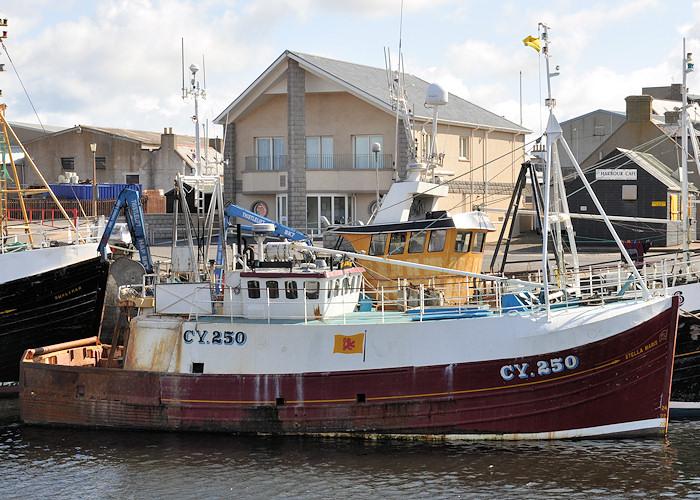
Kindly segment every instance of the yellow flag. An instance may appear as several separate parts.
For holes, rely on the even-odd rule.
[[[349,336],[341,335],[335,335],[334,353],[352,354],[353,353],[363,353],[364,333]]]
[[[529,36],[523,40],[524,44],[524,45],[529,46],[533,48],[539,53],[541,49],[540,39],[539,38],[535,38],[531,36]]]

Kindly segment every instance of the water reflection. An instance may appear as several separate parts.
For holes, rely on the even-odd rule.
[[[279,498],[355,498],[368,496],[427,498],[503,498],[507,497],[584,498],[691,497],[700,493],[700,422],[671,422],[668,439],[620,440],[601,440],[570,442],[468,443],[383,442],[356,440],[232,436],[228,435],[90,431],[21,426],[10,403],[0,401],[0,487],[4,498],[49,497],[166,498],[218,497]]]

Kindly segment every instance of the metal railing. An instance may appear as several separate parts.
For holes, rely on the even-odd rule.
[[[361,154],[363,155],[351,154],[313,155],[306,155],[305,160],[307,170],[374,170],[378,168],[382,170],[393,168],[392,155],[388,154]],[[272,171],[287,170],[286,163],[286,155],[281,155],[277,156],[250,156],[245,158],[245,171]]]
[[[194,321],[208,316],[227,318],[232,321],[240,317],[266,322],[271,320],[309,323],[319,319],[316,306],[329,307],[331,294],[334,298],[334,307],[339,307],[342,312],[323,317],[324,321],[334,321],[343,324],[354,321],[373,321],[378,323],[420,321],[431,319],[477,318],[491,316],[546,314],[547,307],[541,286],[533,282],[532,286],[509,282],[481,281],[474,283],[456,278],[455,282],[436,287],[427,282],[416,285],[400,280],[392,285],[372,288],[364,281],[360,287],[352,286],[336,297],[337,289],[314,288],[313,293],[320,294],[321,301],[309,299],[307,288],[301,285],[293,301],[281,299],[286,290],[280,286],[278,294],[273,298],[266,286],[248,288],[243,284],[234,287],[224,286],[221,293],[214,293],[214,285],[206,282],[194,286],[203,293],[191,293],[179,299],[177,315],[188,315]],[[550,287],[549,303],[551,309],[563,310],[624,300],[635,301],[643,300],[640,294],[631,290],[623,294],[615,294],[613,290],[625,286],[626,276],[620,275],[619,279],[610,282],[593,280],[578,288],[558,288],[555,284]],[[260,308],[251,316],[242,308],[245,302],[249,305],[257,303]],[[242,299],[250,293],[255,296],[250,300]],[[366,308],[360,307],[364,300]],[[160,311],[164,314],[176,313]]]

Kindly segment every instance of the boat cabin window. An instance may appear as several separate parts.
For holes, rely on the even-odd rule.
[[[456,233],[455,246],[455,252],[465,253],[470,251],[471,242],[472,238],[472,233],[469,231],[460,231]]]
[[[256,299],[260,298],[260,285],[259,281],[255,280],[251,280],[247,282],[248,293],[248,297],[252,299]]]
[[[285,295],[287,299],[297,299],[298,297],[298,287],[296,282],[294,281],[286,281],[285,284]]]
[[[350,283],[349,278],[345,277],[342,282],[342,293],[344,294],[348,294],[350,290]]]
[[[420,253],[424,252],[427,233],[426,231],[419,231],[417,232],[412,232],[409,240],[408,247],[408,253]]]
[[[369,251],[369,255],[383,255],[385,250],[386,242],[386,233],[378,233],[372,235],[370,242]]]
[[[446,230],[434,230],[430,232],[430,236],[428,246],[428,252],[440,252],[444,250],[445,241],[446,237]]]
[[[398,233],[392,233],[390,236],[388,252],[388,255],[394,255],[403,254],[404,252],[406,241],[406,237],[407,233],[403,232]]]
[[[485,239],[485,233],[481,232],[477,232],[475,236],[474,247],[473,249],[473,253],[482,253],[483,251]]]
[[[315,300],[319,298],[319,281],[305,281],[305,288],[306,298]]]
[[[266,283],[268,298],[272,299],[276,299],[279,298],[279,285],[277,281],[275,280],[267,280]]]

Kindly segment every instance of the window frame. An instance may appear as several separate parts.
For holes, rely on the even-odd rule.
[[[470,157],[470,145],[469,136],[459,136],[459,149],[458,160],[463,161],[469,161]]]
[[[247,287],[248,297],[250,299],[258,299],[261,297],[261,293],[260,284],[259,280],[248,280],[246,283]]]
[[[476,231],[474,236],[472,253],[479,254],[483,253],[484,248],[485,244],[485,239],[486,233],[480,231]]]
[[[61,165],[62,170],[67,171],[74,171],[75,169],[75,157],[60,157]]]
[[[446,240],[447,231],[444,229],[438,229],[436,230],[431,230],[428,241],[428,252],[440,252],[444,251]],[[432,245],[439,245],[439,249],[438,247]],[[432,242],[435,241],[435,243]]]
[[[368,255],[376,256],[377,255],[385,255],[386,248],[387,242],[387,233],[375,233],[371,235],[368,251]],[[375,253],[379,245],[379,240],[381,240],[381,252]]]
[[[279,282],[276,280],[266,280],[265,285],[266,285],[267,297],[270,299],[277,299],[280,297],[279,288]]]
[[[456,253],[470,253],[472,244],[474,237],[474,232],[466,230],[464,231],[457,231],[455,238],[455,249],[454,247]],[[462,246],[461,249],[457,249],[460,242],[459,240],[461,235],[468,235],[468,238],[465,237],[465,240],[461,242]]]
[[[406,251],[407,232],[396,232],[390,233],[388,250],[387,251],[387,255],[401,255]]]

